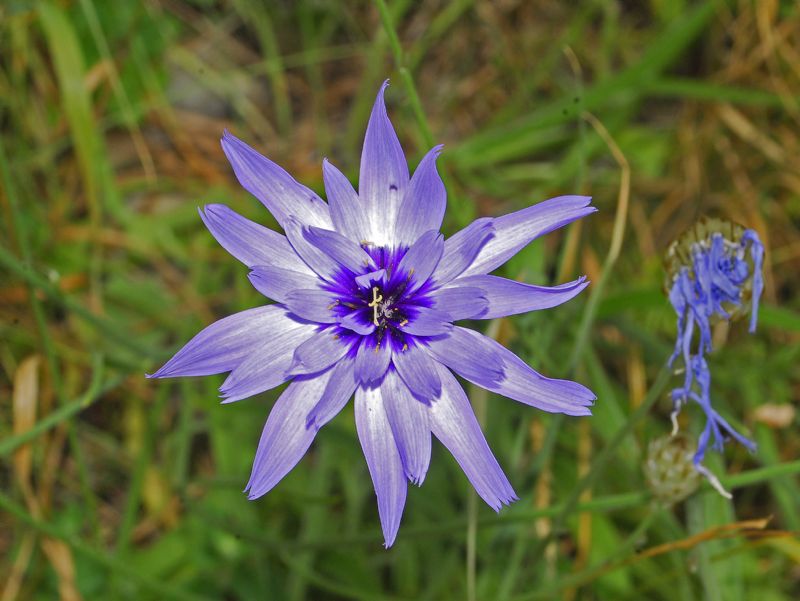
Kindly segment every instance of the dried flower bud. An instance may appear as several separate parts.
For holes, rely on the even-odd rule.
[[[689,439],[681,434],[676,436],[663,436],[651,441],[648,447],[647,458],[644,465],[644,473],[648,486],[658,501],[667,505],[675,504],[685,499],[697,489],[701,480],[701,476],[695,468],[693,459],[696,449]]]

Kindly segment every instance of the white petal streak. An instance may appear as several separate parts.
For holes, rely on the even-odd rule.
[[[287,371],[291,364],[295,349],[313,335],[317,329],[317,324],[288,321],[285,327],[264,339],[260,347],[250,352],[247,356],[231,373],[219,389],[226,403],[237,401],[276,387],[288,379]]]
[[[274,487],[301,459],[313,441],[318,428],[308,428],[306,424],[307,416],[322,395],[333,374],[333,369],[316,377],[295,379],[280,396],[273,407],[265,424],[258,447],[253,466],[251,476],[246,488],[250,500],[262,496]]]
[[[367,237],[369,230],[365,211],[356,192],[345,175],[326,159],[323,162],[323,178],[333,224],[336,230],[353,241],[360,244]]]
[[[264,341],[296,327],[297,323],[289,317],[286,310],[278,305],[268,305],[243,311],[221,319],[205,328],[195,336],[182,348],[160,369],[149,377],[161,378],[166,377],[201,376],[216,374],[233,370],[246,359],[263,346]]]
[[[298,182],[285,170],[259,153],[244,142],[226,131],[221,141],[223,149],[241,185],[263,203],[281,225],[292,215],[296,216],[302,223],[330,229],[332,225],[327,204],[312,191]]]
[[[496,511],[518,499],[510,483],[495,458],[487,443],[464,391],[454,377],[446,367],[437,365],[442,383],[442,397],[431,405],[429,412],[432,432],[453,455],[481,498]]]
[[[407,494],[407,484],[401,459],[383,403],[380,388],[367,389],[358,387],[355,394],[355,415],[357,431],[377,497],[379,515],[387,548],[393,544],[400,524]]]
[[[547,200],[521,210],[494,219],[492,224],[496,234],[483,245],[469,267],[463,272],[463,276],[489,273],[504,263],[532,241],[540,236],[596,211],[595,207],[589,206],[591,198],[584,196],[562,196]]]
[[[384,101],[384,92],[389,82],[385,82],[379,91],[368,124],[361,159],[359,183],[359,198],[366,211],[370,230],[366,241],[378,246],[392,246],[397,215],[409,181],[408,166],[397,136],[388,117]]]
[[[386,374],[380,388],[384,406],[400,455],[406,477],[419,486],[423,482],[430,462],[431,448],[431,438],[427,406],[415,398],[395,371],[391,370]]]

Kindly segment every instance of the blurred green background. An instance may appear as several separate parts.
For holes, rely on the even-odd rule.
[[[487,0],[360,2],[228,0],[44,1],[3,0],[0,11],[0,599],[214,599],[237,600],[430,599],[511,600],[543,599],[786,600],[800,598],[800,440],[795,407],[800,389],[800,303],[797,296],[800,259],[800,11],[795,1],[555,1]],[[202,327],[225,315],[264,302],[246,280],[246,269],[216,244],[197,216],[197,206],[217,201],[274,228],[276,222],[236,182],[218,143],[226,127],[321,192],[321,159],[327,155],[355,181],[365,125],[378,85],[389,76],[388,107],[412,166],[433,143],[446,143],[440,163],[449,190],[448,235],[478,215],[498,215],[562,193],[590,193],[601,212],[532,245],[501,270],[506,276],[549,285],[586,273],[595,284],[583,296],[560,308],[494,322],[489,330],[547,376],[576,378],[599,394],[593,418],[565,419],[470,389],[490,443],[522,499],[497,515],[477,501],[454,460],[437,444],[425,486],[411,490],[397,544],[384,551],[374,497],[349,408],[324,429],[301,464],[269,495],[252,503],[242,494],[262,425],[276,392],[226,406],[218,404],[219,377],[155,382],[143,378]],[[647,444],[670,431],[668,389],[679,381],[663,369],[674,341],[674,318],[663,291],[662,254],[670,242],[703,214],[727,218],[756,229],[767,247],[766,290],[758,333],[750,337],[743,322],[731,324],[725,343],[711,356],[712,396],[720,412],[759,442],[757,455],[728,444],[723,456],[710,452],[708,464],[736,494],[729,503],[704,483],[690,499],[668,508],[654,502],[641,473]],[[681,426],[694,438],[703,425],[702,413],[691,405],[682,413]]]

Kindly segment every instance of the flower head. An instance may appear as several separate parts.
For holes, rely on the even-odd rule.
[[[356,427],[377,496],[386,547],[395,540],[406,498],[407,480],[421,485],[429,465],[432,433],[451,451],[480,496],[496,510],[518,498],[487,444],[456,375],[492,391],[546,411],[586,416],[595,396],[580,383],[543,377],[494,340],[453,323],[465,319],[489,319],[557,306],[574,297],[589,284],[584,278],[555,287],[535,286],[489,275],[535,238],[595,211],[586,196],[561,196],[502,217],[479,219],[445,241],[439,232],[446,206],[446,191],[435,165],[441,146],[428,151],[411,177],[401,148],[384,106],[385,83],[379,91],[367,128],[362,155],[358,193],[340,171],[325,159],[323,174],[327,203],[275,164],[226,131],[221,143],[240,183],[266,206],[286,232],[285,236],[250,221],[222,205],[207,205],[199,215],[220,244],[251,269],[249,277],[256,290],[276,302],[226,317],[202,330],[152,377],[170,377],[230,373],[220,388],[224,403],[240,400],[291,381],[272,409],[261,436],[247,490],[252,500],[274,487],[304,455],[318,431],[355,396]]]
[[[699,438],[694,460],[695,469],[704,475],[721,494],[730,497],[716,478],[702,464],[708,444],[720,452],[727,437],[732,437],[751,450],[755,451],[755,443],[737,432],[712,406],[710,395],[711,373],[704,355],[712,350],[711,328],[714,323],[743,315],[750,309],[750,333],[756,330],[759,299],[763,290],[762,268],[764,249],[756,232],[731,223],[718,220],[703,219],[672,244],[667,254],[669,299],[677,315],[677,337],[674,351],[669,361],[671,366],[679,357],[683,360],[684,384],[672,391],[673,409],[673,435],[677,430],[677,416],[683,404],[689,400],[696,402],[706,414],[706,425]],[[693,345],[695,328],[698,332],[696,349]]]

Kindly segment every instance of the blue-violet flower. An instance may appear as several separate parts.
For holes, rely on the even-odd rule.
[[[721,451],[727,436],[732,437],[750,450],[755,452],[755,443],[738,432],[713,408],[710,396],[711,373],[705,356],[712,348],[711,328],[714,323],[739,317],[750,310],[750,333],[756,330],[759,299],[763,290],[762,268],[764,248],[756,232],[731,223],[719,220],[703,219],[671,245],[667,255],[669,299],[677,315],[677,336],[674,351],[669,361],[671,366],[679,357],[683,359],[684,384],[672,391],[673,409],[672,416],[673,434],[677,433],[677,417],[683,404],[689,400],[696,402],[706,414],[706,424],[699,438],[693,461],[696,470],[705,476],[722,495],[730,498],[716,477],[702,464],[709,442],[714,450]],[[695,330],[699,332],[694,346]]]
[[[446,191],[435,165],[442,146],[429,150],[410,178],[406,160],[384,105],[385,82],[378,94],[368,124],[361,158],[359,192],[329,160],[322,161],[327,203],[284,170],[226,131],[221,144],[241,185],[262,202],[284,229],[285,236],[246,219],[222,204],[207,205],[199,214],[221,246],[250,268],[249,278],[256,290],[276,302],[228,316],[202,330],[151,377],[202,376],[230,372],[219,389],[225,403],[237,401],[290,382],[273,407],[264,426],[246,491],[252,500],[269,492],[298,462],[310,446],[318,430],[340,412],[354,394],[356,428],[374,486],[386,547],[394,542],[406,500],[407,480],[421,485],[429,465],[432,433],[450,450],[479,495],[496,511],[518,498],[488,446],[468,399],[453,373],[491,391],[546,411],[588,416],[595,395],[580,383],[543,377],[501,344],[475,331],[453,324],[460,319],[490,319],[553,307],[572,299],[589,284],[584,277],[556,287],[537,286],[488,275],[536,238],[595,211],[588,196],[560,196],[499,218],[480,218],[445,241],[439,231],[445,210]]]

